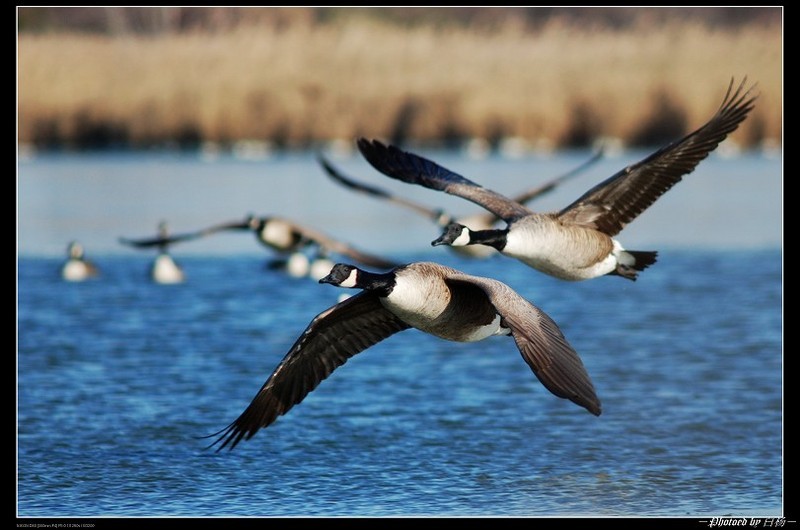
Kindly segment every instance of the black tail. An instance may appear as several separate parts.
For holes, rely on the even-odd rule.
[[[616,269],[608,274],[613,275],[618,275],[627,279],[634,281],[637,279],[637,271],[642,271],[657,261],[657,251],[634,251],[626,250],[625,252],[634,258],[634,264],[628,265],[618,264]]]
[[[635,264],[631,267],[638,271],[642,271],[657,261],[657,251],[626,251],[635,258]]]

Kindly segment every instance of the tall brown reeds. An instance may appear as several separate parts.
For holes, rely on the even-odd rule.
[[[43,146],[121,145],[139,147],[175,142],[191,145],[201,141],[231,142],[243,139],[264,140],[291,147],[361,135],[438,142],[475,137],[491,139],[512,136],[556,146],[578,145],[603,135],[637,143],[656,143],[702,124],[716,110],[732,77],[757,83],[760,96],[753,114],[732,137],[747,146],[782,137],[782,28],[778,25],[743,26],[737,29],[712,29],[697,23],[673,23],[618,31],[610,29],[589,30],[553,21],[535,32],[508,25],[498,32],[476,32],[456,27],[402,27],[364,17],[354,17],[331,24],[300,24],[285,26],[242,26],[229,31],[111,37],[72,33],[19,34],[18,39],[18,141]]]

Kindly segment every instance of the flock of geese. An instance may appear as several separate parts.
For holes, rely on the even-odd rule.
[[[156,236],[141,238],[120,237],[118,242],[132,248],[145,250],[156,249],[157,253],[147,273],[153,282],[161,284],[173,284],[186,282],[186,274],[170,254],[169,248],[179,243],[200,239],[217,233],[248,231],[253,233],[260,244],[278,256],[267,262],[267,269],[281,271],[298,278],[309,277],[318,281],[329,273],[334,264],[331,256],[338,255],[365,266],[386,269],[395,268],[398,264],[385,258],[368,253],[321,231],[283,217],[269,216],[259,217],[249,213],[244,219],[222,222],[196,231],[179,234],[170,234],[166,221],[159,222]],[[409,208],[434,222],[442,228],[458,221],[476,230],[494,227],[499,219],[493,214],[486,212],[457,220],[440,209],[432,209],[403,198],[393,196],[386,191],[358,182],[344,174],[323,156],[319,154],[318,162],[332,180],[352,190]],[[100,268],[86,257],[83,247],[79,242],[73,241],[68,245],[66,261],[62,265],[61,271],[63,280],[78,282],[98,277]],[[579,174],[602,157],[604,151],[598,150],[592,157],[574,169],[549,181],[526,190],[514,198],[517,202],[526,203],[555,189],[558,185]],[[475,245],[467,247],[450,247],[463,256],[475,258],[484,258],[497,253],[492,247]]]
[[[285,219],[249,217],[242,222],[224,223],[195,233],[173,236],[162,233],[154,239],[122,241],[137,247],[158,247],[162,257],[170,244],[224,230],[252,230],[263,244],[288,253],[316,243],[324,259],[330,253],[341,254],[362,265],[385,270],[376,273],[352,264],[338,263],[318,274],[318,282],[360,291],[316,315],[242,413],[230,425],[208,437],[216,438],[209,447],[232,449],[244,439],[249,439],[299,403],[346,360],[396,333],[413,328],[448,341],[477,342],[499,334],[512,337],[522,357],[545,388],[558,397],[566,399],[599,417],[602,406],[584,364],[551,317],[499,280],[472,275],[434,262],[416,262],[398,265],[370,255]],[[370,165],[389,178],[454,195],[476,204],[488,212],[479,219],[455,219],[440,210],[429,209],[349,179],[321,157],[320,162],[331,177],[355,191],[387,200],[422,213],[440,226],[440,235],[431,243],[462,251],[479,250],[513,258],[540,272],[565,281],[582,281],[609,275],[631,280],[656,262],[656,251],[628,250],[615,238],[622,229],[689,173],[747,118],[757,97],[744,79],[736,88],[732,79],[718,111],[701,127],[614,174],[559,211],[541,214],[526,207],[524,203],[559,184],[560,179],[511,199],[478,184],[426,158],[374,139],[357,139],[357,148]],[[75,259],[82,254],[79,247],[70,250]],[[500,229],[494,224],[498,219],[506,225]]]

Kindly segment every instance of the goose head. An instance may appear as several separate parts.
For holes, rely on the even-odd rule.
[[[84,250],[81,244],[73,240],[68,246],[68,254],[71,259],[82,259],[84,255]]]
[[[444,228],[443,233],[435,240],[430,243],[433,246],[447,245],[456,247],[469,245],[472,239],[471,234],[471,230],[466,226],[457,222],[452,222]]]
[[[359,269],[356,267],[351,265],[339,263],[333,266],[327,276],[319,279],[319,283],[325,283],[346,288],[355,288],[360,287],[359,276]]]
[[[373,292],[381,296],[388,296],[393,290],[396,280],[396,272],[400,268],[384,273],[374,273],[360,269],[352,265],[339,263],[332,267],[329,274],[319,280],[319,283],[326,283],[345,288],[355,288]]]

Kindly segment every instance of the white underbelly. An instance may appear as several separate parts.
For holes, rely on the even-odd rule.
[[[469,333],[462,336],[458,341],[465,342],[475,342],[483,340],[494,335],[507,335],[509,332],[508,328],[501,327],[501,319],[500,315],[496,315],[494,320],[490,324],[481,326],[475,327]]]
[[[88,269],[85,264],[79,261],[70,261],[62,268],[62,276],[65,280],[72,281],[81,281],[86,279],[89,275]]]
[[[508,241],[503,254],[517,259],[535,269],[561,279],[572,281],[579,281],[598,277],[614,271],[617,265],[617,253],[621,248],[618,243],[614,241],[614,250],[598,261],[596,248],[586,248],[578,242],[563,241],[553,237],[545,238],[536,238],[530,235],[525,238],[512,232],[509,236]]]
[[[169,284],[174,283],[179,283],[184,281],[184,273],[175,263],[170,256],[166,255],[157,256],[153,266],[152,273],[153,280],[159,283]]]

